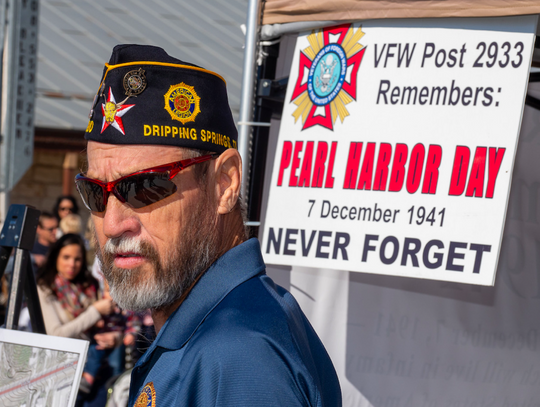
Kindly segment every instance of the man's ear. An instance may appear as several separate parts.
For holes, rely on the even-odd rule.
[[[237,150],[230,148],[225,151],[217,158],[215,163],[216,173],[216,185],[218,201],[218,214],[226,214],[232,211],[236,204],[239,198],[241,188],[242,170],[242,162],[241,157]]]

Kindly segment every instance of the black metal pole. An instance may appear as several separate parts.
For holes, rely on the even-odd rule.
[[[248,207],[248,221],[260,221],[262,200],[269,135],[269,127],[256,126],[253,133],[252,157],[250,169],[250,175]],[[261,95],[261,84],[265,84],[271,86],[272,81],[275,77],[277,60],[279,53],[279,43],[269,46],[263,47],[263,51],[267,55],[258,70],[256,91],[257,95],[254,117],[255,122],[269,123],[275,111],[282,108],[282,103],[278,102],[276,107],[276,102],[272,99],[271,88],[267,98]],[[252,227],[252,236],[258,236],[258,227]]]
[[[15,248],[14,266],[11,278],[5,325],[7,329],[17,329],[24,291],[27,298],[32,327],[35,332],[45,333],[45,328],[35,280],[31,263],[30,252],[33,246],[40,213],[37,209],[24,205],[11,205],[7,214],[0,236],[0,275],[3,275],[12,249]]]
[[[23,249],[17,248],[15,252],[15,259],[13,272],[11,276],[10,288],[7,308],[6,317],[6,328],[14,330],[18,329],[18,324],[21,306],[22,303],[23,289],[25,283],[27,266],[29,262],[29,253]]]
[[[37,333],[46,334],[46,331],[41,308],[35,279],[32,266],[31,261],[27,261],[26,274],[24,288],[24,292],[26,296],[29,313],[32,326],[32,331]]]

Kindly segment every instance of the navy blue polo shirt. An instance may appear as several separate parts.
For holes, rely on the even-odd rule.
[[[266,274],[258,240],[251,239],[227,252],[208,269],[179,308],[169,317],[151,346],[133,369],[129,401],[130,406],[160,407],[167,406],[259,406],[341,406],[341,392],[336,372],[324,347],[294,298],[289,292],[274,283]]]

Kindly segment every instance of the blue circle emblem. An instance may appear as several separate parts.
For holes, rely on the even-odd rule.
[[[311,66],[308,77],[308,93],[311,100],[315,105],[322,106],[326,105],[335,99],[342,87],[345,79],[347,68],[347,60],[345,52],[339,44],[332,43],[327,45],[321,49],[314,59]]]

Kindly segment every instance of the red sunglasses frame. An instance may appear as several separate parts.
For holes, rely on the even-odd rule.
[[[96,179],[86,177],[84,174],[80,173],[75,176],[75,184],[78,181],[87,181],[100,186],[103,192],[103,206],[106,207],[110,193],[112,193],[121,203],[126,203],[126,201],[116,190],[115,186],[120,182],[130,177],[137,175],[148,173],[160,173],[169,172],[169,180],[171,180],[181,171],[190,166],[217,158],[221,154],[217,153],[213,153],[211,154],[182,160],[138,171],[124,176],[116,180],[108,182],[104,182]]]

